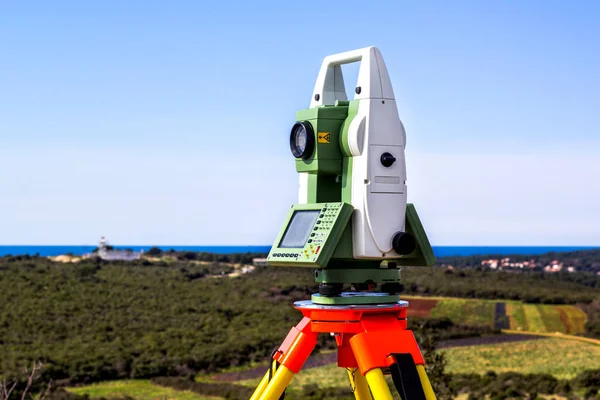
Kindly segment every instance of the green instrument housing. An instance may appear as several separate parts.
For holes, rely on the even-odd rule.
[[[268,265],[286,267],[304,267],[315,268],[315,281],[322,285],[336,286],[351,284],[359,291],[334,295],[313,294],[312,301],[317,304],[364,304],[397,302],[399,298],[396,289],[401,281],[400,266],[433,266],[436,261],[432,248],[413,204],[406,204],[405,231],[415,236],[416,247],[413,253],[385,258],[355,258],[353,250],[352,205],[352,183],[353,157],[348,145],[349,126],[358,114],[359,100],[338,100],[332,105],[323,105],[297,111],[296,122],[302,122],[312,127],[314,149],[308,158],[295,158],[296,172],[306,174],[306,204],[297,204],[292,206],[267,258]],[[375,295],[369,290],[378,286],[390,292]]]
[[[340,134],[341,128],[348,115],[348,101],[337,101],[335,105],[304,109],[297,112],[296,117],[297,122],[304,121],[309,122],[312,126],[316,136],[315,145],[315,150],[309,159],[296,159],[296,170],[299,172],[308,172],[314,174],[342,175],[342,162],[343,158],[340,146]]]
[[[338,202],[344,201],[350,204],[350,199],[341,198],[344,172],[344,156],[342,152],[340,136],[343,130],[343,126],[348,123],[348,114],[351,101],[336,101],[335,105],[328,105],[296,111],[296,122],[308,122],[313,127],[315,147],[311,156],[306,159],[295,159],[296,172],[308,174],[308,184],[307,203]]]

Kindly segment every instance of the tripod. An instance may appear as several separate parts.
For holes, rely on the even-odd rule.
[[[294,307],[303,313],[304,318],[289,333],[273,356],[272,364],[275,368],[275,373],[271,367],[260,382],[250,400],[277,400],[281,398],[294,375],[299,372],[316,345],[318,333],[329,333],[334,336],[338,347],[337,357],[339,366],[347,369],[356,400],[392,400],[392,396],[384,375],[391,374],[394,385],[403,400],[435,400],[436,398],[424,368],[424,361],[412,331],[407,330],[406,315],[408,304],[405,300],[387,304],[343,305],[325,305],[315,304],[311,301],[294,302]]]

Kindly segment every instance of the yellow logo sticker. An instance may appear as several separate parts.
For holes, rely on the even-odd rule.
[[[318,143],[325,143],[329,144],[330,142],[331,136],[330,138],[330,133],[326,132],[318,132]]]

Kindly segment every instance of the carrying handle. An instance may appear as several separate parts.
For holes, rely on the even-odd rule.
[[[365,48],[349,51],[328,56],[324,59],[323,64],[327,64],[329,66],[346,64],[361,61],[364,57],[369,55],[370,49],[374,47]]]
[[[360,62],[357,84],[354,99],[394,99],[393,91],[387,70],[379,49],[373,46],[327,56],[323,61],[313,92],[310,108],[322,105],[333,105],[336,100],[347,100],[344,81],[340,66],[349,63]]]

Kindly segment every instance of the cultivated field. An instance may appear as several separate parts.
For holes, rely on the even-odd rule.
[[[448,362],[446,371],[450,373],[482,374],[488,371],[493,371],[497,373],[512,371],[521,373],[550,374],[560,379],[571,379],[584,370],[600,368],[600,346],[581,342],[574,340],[545,338],[543,339],[533,339],[528,341],[452,348],[442,350],[446,355]],[[348,379],[345,371],[334,364],[326,366],[302,370],[300,374],[295,377],[291,387],[299,389],[308,384],[316,383],[324,387],[344,387],[348,385]],[[257,385],[259,378],[240,382],[249,385]]]
[[[137,400],[162,400],[166,399],[173,400],[216,400],[220,398],[204,396],[188,391],[181,391],[170,388],[152,384],[149,380],[119,380],[117,381],[103,382],[95,384],[69,389],[71,392],[82,395],[87,395],[91,398],[108,398],[131,397]]]
[[[550,374],[559,379],[571,379],[585,370],[600,368],[600,346],[575,340],[552,338],[526,340],[528,341],[459,347],[440,350],[444,352],[448,361],[446,371],[453,374],[483,374],[489,371],[499,373],[511,371],[526,374]],[[204,396],[187,391],[180,391],[155,385],[146,380],[127,380],[102,383],[70,389],[70,391],[80,394],[87,394],[91,397],[103,397],[128,396],[142,400],[166,399],[189,400],[218,399],[214,397]],[[342,390],[349,388],[349,383],[346,371],[333,363],[328,365],[312,368],[304,368],[292,381],[287,392],[299,394],[308,388],[317,386],[321,388],[335,388]],[[231,383],[253,388],[259,383],[260,377],[249,379],[239,380]],[[207,376],[198,377],[198,381],[218,383],[219,376]],[[388,384],[393,385],[388,376]],[[351,391],[347,392],[351,399]]]
[[[513,371],[523,373],[550,374],[560,379],[571,379],[584,370],[600,368],[600,346],[581,342],[574,340],[548,338],[519,342],[463,347],[457,347],[444,350],[448,361],[447,372],[452,373],[484,373],[488,371],[493,371],[497,373]]]
[[[509,329],[545,333],[553,333],[558,332],[566,334],[576,334],[583,333],[586,320],[586,314],[576,306],[567,305],[527,304],[516,301],[499,301],[479,299],[444,298],[431,298],[404,296],[402,297],[409,302],[408,316],[421,317],[449,317],[453,322],[474,325],[483,325],[503,329]]]

